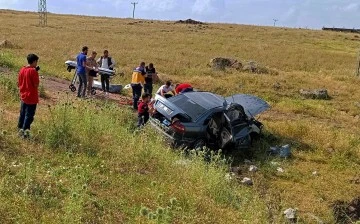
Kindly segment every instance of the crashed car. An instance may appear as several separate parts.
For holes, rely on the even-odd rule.
[[[242,94],[235,95],[225,98],[219,95],[209,92],[188,92],[167,99],[159,95],[155,96],[154,108],[156,111],[150,118],[150,123],[176,146],[183,146],[189,148],[201,148],[205,146],[212,149],[236,148],[235,149],[249,148],[253,137],[260,134],[263,125],[258,121],[254,117],[268,109],[269,105],[263,100],[255,96]]]

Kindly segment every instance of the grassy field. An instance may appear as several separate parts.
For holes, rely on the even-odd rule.
[[[15,47],[8,49],[0,48],[0,66],[10,67],[10,75],[1,74],[0,103],[1,112],[0,159],[0,221],[7,223],[127,223],[284,223],[283,211],[289,207],[298,208],[299,223],[316,223],[319,218],[326,223],[335,223],[331,205],[336,200],[349,201],[360,195],[360,79],[354,75],[360,38],[354,34],[349,34],[297,29],[248,26],[225,24],[189,25],[167,22],[56,15],[49,14],[47,28],[38,27],[38,14],[0,10],[0,41],[9,40]],[[17,138],[15,129],[18,109],[18,100],[16,94],[16,70],[25,63],[24,58],[30,52],[40,55],[40,64],[43,74],[70,79],[71,75],[65,70],[64,61],[75,57],[84,44],[99,52],[106,48],[118,63],[118,68],[125,73],[124,77],[117,77],[115,81],[125,84],[129,83],[132,69],[141,61],[153,62],[162,76],[177,82],[187,81],[199,89],[212,91],[224,95],[236,93],[251,93],[266,99],[271,105],[272,109],[259,118],[265,125],[265,137],[254,146],[253,162],[260,168],[256,174],[247,173],[248,166],[243,164],[244,157],[241,153],[229,152],[213,155],[213,161],[209,163],[204,162],[201,154],[184,155],[180,152],[169,149],[150,127],[143,131],[134,131],[135,117],[130,110],[100,101],[83,102],[66,93],[56,93],[46,90],[50,94],[61,94],[63,99],[55,105],[48,100],[43,100],[39,106],[33,130],[34,140],[28,143]],[[277,75],[255,75],[234,70],[214,71],[207,66],[211,58],[221,56],[248,61],[253,60],[277,71]],[[291,144],[294,156],[287,160],[266,156],[267,147],[277,144]],[[327,88],[332,99],[326,101],[303,99],[297,92],[302,89]],[[230,166],[240,166],[242,171],[241,177],[248,176],[254,179],[254,187],[241,186],[235,178],[227,182],[225,176]],[[277,167],[284,168],[284,173],[276,172]]]

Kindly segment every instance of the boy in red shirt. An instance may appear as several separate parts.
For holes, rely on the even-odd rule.
[[[139,103],[138,108],[138,125],[136,126],[140,127],[145,125],[149,119],[149,107],[148,105],[150,101],[150,94],[146,93],[143,93],[142,97],[142,101]]]
[[[18,86],[20,94],[21,103],[20,114],[18,124],[19,134],[21,137],[28,138],[29,136],[30,127],[34,119],[35,114],[37,105],[39,101],[38,86],[39,88],[39,76],[38,72],[39,68],[37,65],[39,58],[36,54],[29,54],[27,57],[28,65],[22,68],[21,69],[18,76]]]

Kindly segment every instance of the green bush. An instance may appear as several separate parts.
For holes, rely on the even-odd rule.
[[[41,83],[39,87],[39,94],[40,98],[44,99],[48,99],[49,97],[46,92],[45,89],[44,85]]]
[[[7,52],[1,52],[0,55],[0,67],[4,67],[13,69],[17,67],[16,66],[14,62],[15,57],[11,54]]]
[[[5,94],[9,96],[10,99],[14,101],[18,101],[19,99],[19,94],[16,77],[14,76],[7,76],[1,75],[0,78],[0,88],[2,88],[5,90]]]
[[[49,107],[50,120],[43,124],[43,128],[47,130],[45,134],[45,143],[52,149],[63,149],[69,152],[74,152],[79,144],[79,141],[73,133],[72,128],[72,119],[70,116],[72,103],[67,102],[63,104],[54,108]]]

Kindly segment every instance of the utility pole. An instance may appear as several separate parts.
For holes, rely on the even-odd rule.
[[[356,72],[356,76],[360,76],[360,50],[359,52],[357,64]]]
[[[273,19],[274,23],[274,28],[276,26],[276,22],[278,22],[278,19]]]
[[[139,3],[137,2],[133,2],[131,3],[133,6],[133,20],[135,17],[135,13],[136,5]]]
[[[47,26],[47,11],[46,0],[38,0],[38,5],[39,21],[39,26],[43,26],[43,27]]]

